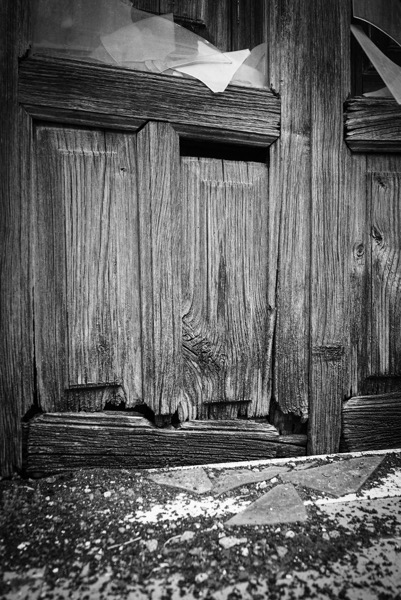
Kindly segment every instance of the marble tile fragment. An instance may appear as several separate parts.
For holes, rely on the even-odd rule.
[[[213,494],[218,495],[222,494],[239,487],[258,482],[267,481],[281,474],[288,472],[288,467],[269,467],[256,472],[248,469],[234,470],[219,477],[213,488]]]
[[[303,502],[292,483],[278,485],[250,505],[243,511],[239,513],[227,521],[225,525],[264,525],[289,523],[307,520],[307,513]]]
[[[350,458],[337,461],[318,467],[308,469],[304,471],[292,471],[282,475],[282,480],[331,494],[338,497],[350,493],[355,493],[380,464],[383,460],[383,456],[362,456],[364,457]]]
[[[148,478],[158,484],[185,490],[193,493],[202,494],[210,491],[213,485],[203,468],[190,469],[173,471],[151,475]]]

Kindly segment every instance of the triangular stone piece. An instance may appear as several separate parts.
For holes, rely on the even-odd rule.
[[[342,460],[318,467],[312,468],[305,471],[293,471],[282,475],[283,480],[331,494],[338,497],[347,494],[356,492],[379,465],[383,461],[383,456],[364,456],[366,457],[351,458]]]
[[[206,473],[202,468],[197,468],[195,469],[191,469],[179,471],[172,471],[164,473],[151,475],[149,479],[160,485],[164,485],[180,489],[194,493],[201,494],[210,491],[213,485]]]
[[[283,523],[287,523],[307,520],[307,514],[304,504],[293,485],[289,484],[282,484],[275,487],[250,505],[243,511],[239,513],[226,522],[226,525],[238,526],[241,525],[267,525]]]
[[[237,470],[219,477],[213,488],[213,492],[216,496],[239,487],[258,482],[269,480],[276,476],[288,471],[287,467],[269,467],[260,471],[253,471],[246,469]]]

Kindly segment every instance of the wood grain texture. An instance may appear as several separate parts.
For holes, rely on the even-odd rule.
[[[42,409],[51,410],[63,406],[64,391],[73,386],[89,387],[98,384],[120,386],[119,395],[131,407],[142,394],[141,367],[138,244],[138,225],[137,218],[135,140],[132,136],[99,132],[46,127],[38,127],[37,132],[37,239],[35,283],[36,347],[38,370],[38,387]],[[102,409],[105,395],[96,393],[90,397],[98,399],[91,409]],[[78,408],[84,408],[82,389]],[[75,394],[69,393],[70,405]]]
[[[396,173],[386,172],[375,172],[368,175],[368,200],[370,211],[371,262],[370,267],[371,309],[370,375],[401,375],[401,217],[400,197],[401,193],[401,172]]]
[[[343,141],[343,120],[342,107],[350,89],[350,67],[349,40],[350,6],[340,0],[316,0],[312,3],[311,16],[312,46],[311,69],[312,101],[312,236],[311,293],[311,354],[309,442],[308,451],[313,454],[336,452],[339,446],[341,427],[341,403],[346,391],[348,381],[349,349],[348,278],[349,218],[348,201],[351,166],[349,152]]]
[[[286,1],[270,2],[269,46],[271,85],[280,93],[282,104],[282,116],[281,137],[270,149],[269,241],[269,305],[277,314],[275,331],[274,396],[279,408],[272,413],[273,423],[282,424],[280,413],[292,413],[307,419],[308,413],[309,360],[309,299],[311,166],[310,145],[311,118],[310,113],[310,55],[309,42],[310,30],[309,3]]]
[[[341,446],[341,451],[361,451],[397,448],[401,447],[401,392],[389,394],[355,397],[343,403],[342,413],[343,427]]]
[[[96,416],[88,414],[68,415],[62,414],[57,415],[45,414],[37,417],[28,424],[26,435],[27,460],[24,466],[27,474],[39,473],[43,475],[81,468],[156,468],[174,466],[193,465],[305,455],[305,447],[299,444],[277,441],[259,430],[238,432],[228,429],[199,430],[159,429],[142,424],[137,418],[124,416],[120,425],[116,421],[119,417]]]
[[[152,122],[139,132],[137,139],[138,191],[141,293],[143,400],[159,415],[173,414],[177,410],[182,384],[181,282],[180,238],[181,232],[181,205],[179,193],[179,138],[169,124]]]
[[[191,0],[134,0],[132,5],[136,8],[148,12],[159,14],[173,13],[175,18],[183,19],[193,22],[205,24],[207,12],[207,0],[198,0],[194,2]]]
[[[182,305],[183,327],[184,379],[183,391],[187,402],[193,406],[199,418],[209,418],[208,403],[249,403],[245,412],[249,417],[267,415],[269,407],[268,391],[272,339],[268,337],[269,312],[266,305],[268,262],[268,175],[266,165],[259,163],[237,162],[214,159],[182,157],[181,164],[183,223],[182,248]],[[239,407],[231,409],[238,413]]]
[[[350,346],[348,376],[348,384],[344,397],[350,397],[362,394],[362,383],[368,375],[367,346],[369,335],[369,327],[367,321],[370,317],[367,310],[368,286],[369,238],[369,229],[367,225],[369,219],[366,198],[366,155],[359,154],[352,156],[351,173],[348,190],[349,203],[348,224],[350,239],[348,249],[348,276],[349,328],[349,342]]]
[[[17,68],[19,51],[25,47],[24,25],[25,21],[24,2],[6,0],[0,4],[0,103],[1,107],[0,134],[0,324],[1,335],[0,356],[0,475],[11,476],[13,469],[21,467],[21,418],[34,402],[33,333],[30,291],[31,287],[30,265],[31,255],[30,206],[28,201],[30,197],[29,180],[30,167],[29,152],[32,137],[30,120],[24,111],[18,107],[17,94]],[[26,183],[21,185],[22,177]]]
[[[86,113],[93,123],[96,114],[99,119],[111,114],[120,128],[124,126],[124,121],[132,129],[133,121],[154,119],[168,121],[184,135],[189,131],[189,136],[201,136],[205,127],[210,140],[269,146],[279,135],[280,113],[280,101],[271,91],[230,86],[224,93],[214,94],[200,82],[106,66],[87,64],[82,62],[56,59],[33,58],[23,61],[20,65],[19,98],[22,103],[34,107],[41,107],[43,113],[46,106],[52,111],[59,110],[69,114],[76,113],[82,119]]]
[[[217,430],[229,430],[240,432],[258,431],[273,439],[277,439],[279,437],[279,433],[275,427],[266,421],[259,420],[237,419],[226,420],[209,420],[205,421],[199,420],[188,421],[180,424],[180,430],[195,430],[202,431],[219,429]]]
[[[393,98],[362,98],[357,97],[347,101],[345,105],[345,139],[350,149],[355,152],[373,153],[382,152],[400,152],[401,148],[401,107]]]

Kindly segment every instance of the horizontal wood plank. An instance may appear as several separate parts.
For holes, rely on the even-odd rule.
[[[83,63],[79,61],[42,58],[31,58],[21,62],[19,73],[19,99],[34,116],[42,119],[55,118],[64,122],[100,126],[106,126],[132,130],[148,120],[170,121],[181,136],[249,145],[268,146],[278,138],[280,129],[280,99],[269,90],[255,89],[230,86],[224,93],[214,94],[205,86],[198,81],[107,66]]]
[[[351,150],[357,152],[401,152],[401,107],[393,98],[369,98],[357,97],[346,102],[345,107],[345,140]]]
[[[158,429],[138,416],[98,413],[55,413],[38,415],[25,426],[25,439],[24,470],[29,475],[39,474],[43,475],[81,468],[153,468],[264,459],[305,455],[306,450],[299,439],[294,443],[273,439],[269,433],[264,433],[260,429],[235,431],[228,428],[217,428],[193,430],[189,429]]]
[[[239,432],[248,431],[258,431],[272,438],[276,439],[280,436],[277,428],[266,421],[259,421],[243,419],[226,419],[222,420],[216,419],[211,419],[207,420],[193,420],[182,423],[180,427],[181,430],[197,430],[201,431],[210,430],[230,430]]]
[[[343,403],[342,415],[343,427],[341,446],[341,451],[360,451],[397,448],[401,447],[401,392],[386,394],[354,397]]]

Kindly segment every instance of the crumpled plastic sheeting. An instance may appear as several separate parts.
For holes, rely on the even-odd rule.
[[[105,63],[142,71],[194,77],[201,81],[214,92],[223,92],[230,82],[251,87],[266,87],[265,69],[266,45],[262,44],[252,51],[246,50],[223,53],[205,39],[174,23],[172,14],[157,16],[133,8],[124,0],[65,0],[59,3],[52,0],[36,0],[36,15],[34,31],[33,54],[43,53]]]
[[[351,30],[371,62],[396,100],[398,104],[401,104],[401,68],[388,58],[370,39],[360,28],[351,25]]]

